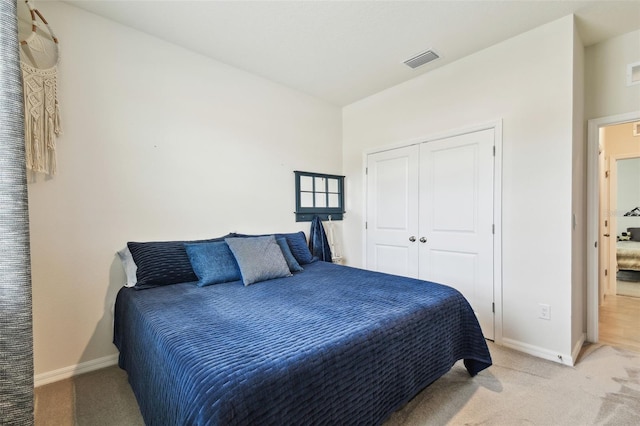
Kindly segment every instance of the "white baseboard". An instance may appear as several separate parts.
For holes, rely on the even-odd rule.
[[[574,366],[575,358],[568,354],[559,354],[540,347],[509,339],[503,337],[502,342],[503,346],[523,352],[540,358],[545,359],[569,366]]]
[[[35,375],[34,378],[34,387],[36,387],[44,385],[85,373],[107,367],[118,364],[118,354],[115,354],[63,368],[56,370]]]

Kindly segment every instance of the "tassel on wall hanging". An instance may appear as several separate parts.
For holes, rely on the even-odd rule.
[[[42,14],[29,1],[25,0],[25,4],[28,8],[28,20],[19,15],[18,24],[20,44],[20,62],[23,80],[25,119],[25,156],[27,169],[36,172],[43,173],[51,177],[57,172],[56,157],[56,138],[61,132],[59,105],[57,99],[57,83],[59,52],[58,41],[49,24]]]

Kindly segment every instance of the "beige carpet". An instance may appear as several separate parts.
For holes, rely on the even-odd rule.
[[[640,354],[607,346],[591,345],[585,348],[576,366],[572,368],[526,355],[489,343],[494,365],[474,378],[470,378],[461,363],[457,363],[450,372],[423,391],[388,420],[385,426],[408,425],[603,425],[640,425]],[[135,399],[127,382],[125,373],[115,366],[36,389],[36,425],[67,425],[134,426],[143,424]]]
[[[62,426],[71,425],[94,426],[129,426],[144,425],[135,397],[127,380],[127,373],[116,366],[111,367],[80,375],[72,378],[36,388],[35,393],[35,424],[39,426]]]
[[[574,368],[542,360],[492,345],[491,349],[494,365],[471,380],[459,363],[450,372],[420,394],[404,408],[392,416],[386,425],[606,425],[640,425],[640,354],[604,346],[593,345],[584,349],[582,357]]]

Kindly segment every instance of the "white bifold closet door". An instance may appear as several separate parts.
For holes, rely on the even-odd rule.
[[[367,269],[422,279],[448,285],[457,289],[467,298],[475,311],[486,338],[494,339],[493,246],[494,129],[490,129],[371,154],[367,158]]]
[[[419,188],[419,145],[415,145],[368,155],[367,171],[367,269],[415,278],[419,278],[419,262],[418,247],[415,243],[419,224],[418,208],[419,204],[418,194]]]

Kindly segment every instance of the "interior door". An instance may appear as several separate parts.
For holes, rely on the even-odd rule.
[[[419,238],[420,278],[448,285],[457,289],[467,298],[475,312],[486,338],[494,339],[493,218],[494,129],[490,129],[422,144],[420,148],[420,197]]]
[[[415,145],[368,155],[367,160],[367,216],[366,221],[367,269],[409,277],[418,278],[418,247],[416,234],[418,227],[418,183],[419,147]]]

